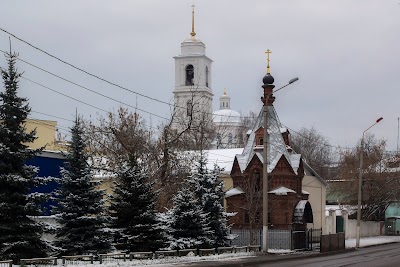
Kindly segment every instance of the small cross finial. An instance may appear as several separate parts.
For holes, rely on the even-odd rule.
[[[270,60],[270,54],[272,53],[269,48],[265,53],[267,54],[267,74],[270,74],[270,64],[269,66]]]
[[[192,7],[192,30],[190,34],[193,38],[196,34],[194,30],[194,10],[195,6],[194,4],[190,7]]]

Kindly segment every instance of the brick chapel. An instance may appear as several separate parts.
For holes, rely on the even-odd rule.
[[[289,131],[281,125],[273,104],[275,97],[273,96],[274,80],[269,71],[263,79],[264,96],[262,100],[267,107],[267,135],[268,185],[268,228],[273,229],[304,230],[308,223],[313,223],[312,207],[308,201],[308,192],[302,190],[302,180],[305,174],[302,157],[291,149]],[[227,194],[227,211],[236,215],[230,218],[233,229],[261,228],[263,212],[262,205],[263,158],[264,142],[264,113],[262,109],[252,128],[248,133],[247,143],[241,154],[236,155],[234,161],[230,175],[233,181],[233,187]]]

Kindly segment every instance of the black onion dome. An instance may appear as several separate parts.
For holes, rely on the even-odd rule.
[[[271,74],[267,74],[263,77],[263,81],[264,85],[272,84],[274,83],[274,79],[273,76],[269,75]]]

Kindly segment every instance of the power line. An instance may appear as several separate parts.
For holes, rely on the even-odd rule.
[[[51,72],[31,63],[24,60],[18,57],[17,60],[18,60],[27,64],[44,72],[76,86],[108,99],[135,109],[151,115],[167,120],[169,120],[166,118],[161,116],[147,111],[133,106],[116,99],[113,98],[98,92],[94,90],[87,87],[81,85]],[[0,51],[1,52],[6,53],[5,51],[1,50]]]
[[[275,113],[277,118],[270,117],[281,126],[283,126],[288,129],[292,132],[304,138],[307,138],[308,140],[308,137],[302,134],[301,134],[293,129],[287,126],[280,121],[277,113]],[[350,150],[354,148],[343,148],[339,146],[336,146],[328,144],[321,142],[316,142],[324,146],[341,150],[341,149]]]
[[[69,66],[86,74],[102,81],[119,88],[135,94],[163,104],[171,105],[170,103],[139,93],[125,87],[119,85],[113,82],[107,80],[89,72],[70,63],[41,49],[38,47],[20,38],[4,29],[0,28],[0,30],[10,35],[16,39],[39,51]]]
[[[41,112],[31,110],[32,113],[35,113],[47,116],[56,118],[64,120],[71,122],[75,122],[74,120],[68,119],[62,117],[56,116]],[[149,128],[150,129],[159,130],[156,128],[151,126],[144,123],[141,124]]]
[[[4,29],[0,28],[0,30],[8,34],[18,40],[39,51],[67,65],[88,75],[114,86],[132,93],[157,102],[162,103],[175,108],[185,109],[188,107],[182,107],[175,105],[169,103],[137,92],[130,89],[117,84],[99,76],[91,73],[72,64],[58,57],[53,55],[34,45],[20,38]],[[23,60],[20,60],[30,65],[57,77],[64,80],[72,83],[78,86],[80,86],[59,76],[38,67],[33,64],[27,62]],[[217,116],[230,117],[235,117],[237,116],[223,115],[219,115]],[[214,115],[213,113],[205,112],[201,113],[209,115]],[[152,115],[165,119],[163,117],[153,114]],[[123,103],[117,100],[113,100],[121,103]],[[151,114],[151,113],[141,110],[144,112]],[[0,50],[4,53],[7,52]],[[91,90],[86,88],[84,89]]]
[[[41,84],[25,77],[23,76],[20,77],[35,84],[52,91],[61,95],[65,97],[69,98],[78,102],[96,109],[104,112],[108,113],[110,112],[103,109],[90,104],[80,100],[67,95],[49,87]]]
[[[57,128],[61,130],[67,131],[69,134],[70,130],[69,128],[65,126],[55,125],[39,119],[31,117],[28,116],[27,118],[31,121],[32,121],[38,124],[42,124],[45,128],[53,130],[55,128]]]
[[[52,117],[63,120],[71,122],[74,122],[74,120],[68,119],[61,117],[48,114],[36,111],[31,110],[32,113],[35,113],[47,116]]]
[[[107,83],[111,85],[127,91],[129,92],[157,102],[184,109],[187,107],[180,107],[176,106],[164,101],[142,94],[127,88],[119,85],[104,78],[99,77],[99,76],[89,72],[70,63],[58,57],[53,55],[34,45],[20,38],[4,29],[0,28],[0,30],[20,41],[37,50],[75,69],[95,78]],[[83,86],[77,84],[62,77],[47,71],[43,69],[25,61],[20,59],[22,61],[30,65],[48,73],[59,78],[97,94],[117,102],[124,104],[124,103],[120,101],[101,94]],[[93,106],[84,102],[65,95],[61,93],[42,85],[35,82],[28,80],[30,81],[51,90],[82,103],[103,111],[105,111],[101,109]],[[352,149],[350,148],[343,148],[323,143],[321,143],[322,145],[338,149]],[[168,120],[170,120],[166,118],[137,108],[135,108],[143,112]],[[235,117],[237,116],[221,115],[217,116],[230,117]],[[291,130],[295,133],[303,137],[305,137],[292,129]],[[203,112],[203,114],[214,115],[213,113]],[[282,125],[289,129],[291,129],[283,124]],[[132,107],[126,103],[125,105]],[[4,53],[5,51],[0,50]]]

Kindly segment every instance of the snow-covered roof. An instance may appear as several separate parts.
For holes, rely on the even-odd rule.
[[[287,188],[283,186],[279,187],[278,188],[268,192],[269,194],[282,195],[287,195],[289,193],[297,193],[294,190]]]
[[[281,133],[283,133],[287,132],[287,128],[285,127],[281,127],[280,129]]]
[[[223,173],[227,173],[229,174],[231,172],[234,160],[236,154],[243,152],[243,148],[233,148],[231,149],[225,149],[207,150],[206,149],[205,154],[207,158],[207,167],[208,169],[212,169],[214,168],[214,164],[216,164],[222,169],[223,167]]]
[[[329,216],[329,211],[335,211],[336,216],[342,216],[342,211],[346,211],[349,215],[352,214],[356,213],[357,209],[357,206],[345,205],[326,205],[325,208],[325,215],[328,216]]]
[[[183,39],[185,40],[181,43],[202,43],[203,45],[203,42],[198,38],[194,36],[190,36],[190,37]]]
[[[219,109],[221,110],[214,111],[213,114],[213,122],[217,124],[230,125],[236,126],[240,125],[241,122],[240,113],[230,109]]]
[[[302,194],[309,195],[311,194],[307,191],[303,190],[302,190]]]
[[[225,192],[225,196],[226,198],[237,195],[245,193],[240,187],[234,187],[236,188],[231,188],[231,189]]]
[[[269,136],[268,151],[268,173],[271,173],[280,159],[281,157],[285,157],[290,164],[296,175],[300,164],[301,154],[292,154],[288,152],[286,145],[282,136],[282,129],[281,124],[275,110],[273,106],[268,106],[268,132]],[[256,154],[262,163],[263,161],[263,154],[254,150],[255,146],[256,146],[255,133],[258,129],[263,128],[263,108],[262,108],[254,124],[251,132],[249,135],[247,143],[242,153],[235,156],[242,172],[246,169],[251,160]]]

